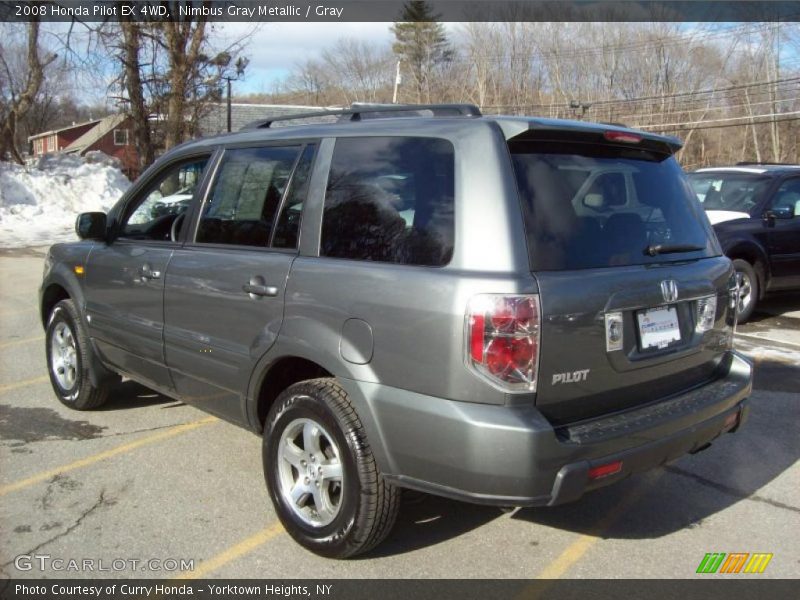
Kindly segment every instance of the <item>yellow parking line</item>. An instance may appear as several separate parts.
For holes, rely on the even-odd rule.
[[[284,530],[281,523],[277,522],[248,537],[213,557],[201,563],[195,571],[179,575],[176,579],[199,579],[204,577],[228,563],[249,553],[283,532]]]
[[[643,481],[630,493],[593,526],[589,533],[582,535],[565,549],[561,554],[548,565],[537,575],[537,579],[556,579],[561,577],[566,571],[586,554],[596,543],[602,539],[600,536],[631,508],[652,486],[663,473],[661,469],[647,480]]]
[[[13,340],[6,342],[0,343],[0,349],[14,346],[33,342],[43,340],[44,336],[42,335],[26,338]]]
[[[163,440],[198,428],[204,425],[219,421],[216,417],[208,417],[200,420],[176,426],[158,433],[138,439],[59,467],[42,472],[22,480],[0,486],[0,496],[22,489],[49,479],[55,476],[79,469],[133,450],[143,446]]]
[[[30,379],[24,380],[19,381],[7,384],[0,385],[0,393],[45,382],[45,381],[49,381],[49,376],[45,375]]]

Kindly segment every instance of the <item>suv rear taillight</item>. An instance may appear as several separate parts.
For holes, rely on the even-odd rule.
[[[466,322],[466,354],[467,364],[483,377],[509,391],[535,391],[539,352],[540,330],[540,307],[538,295],[506,295],[484,294],[472,298],[467,309]]]
[[[716,320],[717,304],[717,295],[698,299],[697,304],[696,332],[701,334],[712,329]]]

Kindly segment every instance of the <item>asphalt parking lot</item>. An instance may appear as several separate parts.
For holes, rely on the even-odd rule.
[[[754,323],[740,327],[737,344],[755,360],[756,374],[750,420],[739,433],[722,437],[709,450],[590,494],[575,503],[554,508],[505,511],[410,494],[405,499],[397,525],[390,538],[371,555],[343,563],[316,557],[297,546],[281,528],[270,504],[262,477],[259,437],[129,382],[120,385],[111,401],[101,411],[78,413],[62,407],[52,394],[45,366],[43,336],[36,309],[36,290],[41,278],[43,250],[0,252],[0,565],[3,577],[117,577],[400,578],[552,578],[593,577],[692,578],[706,552],[770,552],[774,556],[761,577],[795,577],[800,570],[800,463],[800,296],[784,296],[768,303]],[[92,561],[94,571],[67,570],[70,560]],[[50,556],[32,561],[14,561],[20,555]],[[181,562],[193,561],[193,570],[181,570]]]

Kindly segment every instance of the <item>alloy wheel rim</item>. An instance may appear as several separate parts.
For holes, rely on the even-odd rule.
[[[68,324],[60,322],[55,326],[51,339],[51,370],[60,387],[67,391],[73,389],[77,382],[78,374],[77,348],[74,334]]]
[[[341,508],[343,485],[343,469],[340,450],[335,440],[321,424],[309,418],[299,418],[290,422],[281,435],[278,447],[278,483],[281,495],[294,514],[306,524],[316,527],[321,527],[329,524],[337,517]]]
[[[749,276],[746,273],[740,272],[737,275],[739,291],[738,306],[738,312],[743,313],[750,304],[752,297],[752,283]]]

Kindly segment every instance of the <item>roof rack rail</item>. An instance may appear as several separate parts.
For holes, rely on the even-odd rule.
[[[362,120],[362,115],[371,114],[426,111],[431,111],[434,117],[451,117],[455,116],[470,117],[481,117],[482,113],[477,106],[470,104],[428,104],[410,105],[406,104],[400,105],[378,104],[354,104],[348,109],[328,110],[277,116],[267,119],[255,121],[245,125],[241,130],[246,130],[268,128],[275,122],[297,120],[330,116],[347,117],[339,120],[352,122]]]

